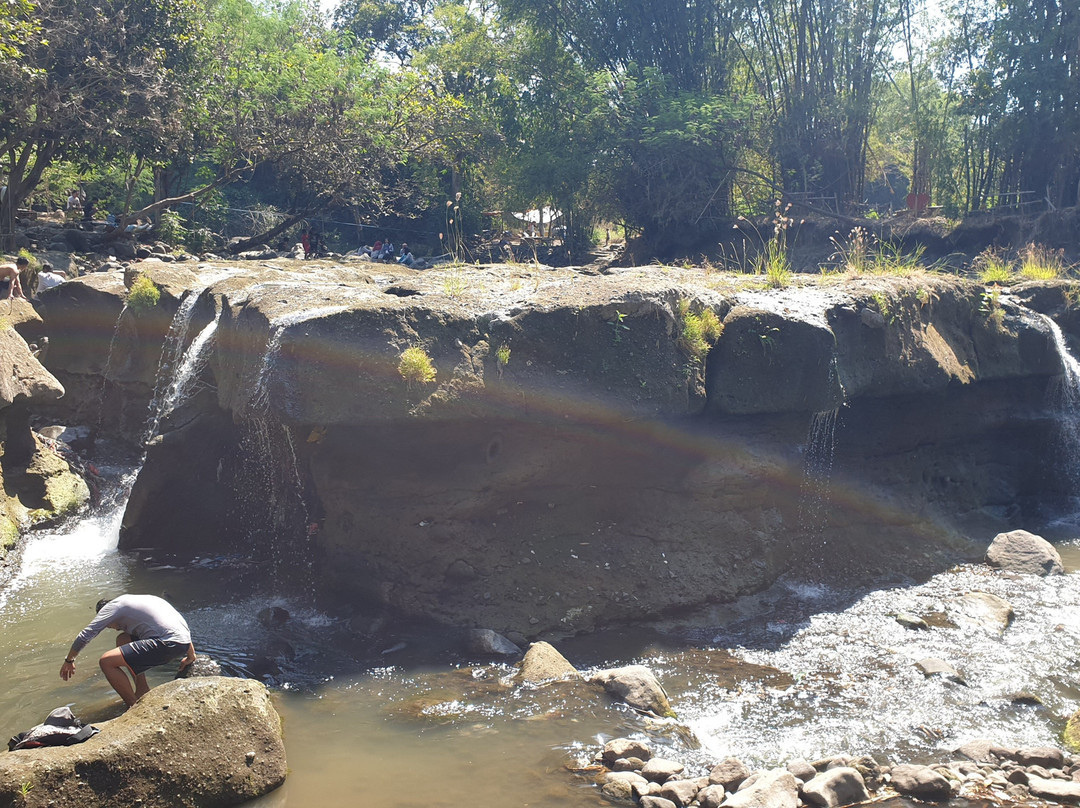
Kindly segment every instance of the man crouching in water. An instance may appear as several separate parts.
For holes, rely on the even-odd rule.
[[[125,594],[110,600],[102,599],[96,605],[97,616],[76,638],[60,670],[60,677],[66,682],[75,674],[74,662],[80,651],[104,628],[118,630],[117,647],[100,657],[100,667],[110,684],[129,708],[150,690],[144,673],[151,668],[182,657],[180,664],[181,671],[196,660],[196,655],[187,621],[168,602],[156,596]],[[125,668],[130,671],[134,684],[129,680]]]

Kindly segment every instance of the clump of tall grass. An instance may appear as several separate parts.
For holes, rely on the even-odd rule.
[[[136,312],[142,312],[150,310],[157,306],[160,299],[160,291],[147,274],[140,274],[133,283],[127,294],[127,305]]]
[[[678,299],[677,310],[682,326],[678,344],[694,361],[702,361],[712,346],[716,343],[723,331],[723,325],[714,311],[707,307],[696,313],[692,311],[690,301],[686,299]]]
[[[924,268],[922,262],[925,249],[924,245],[918,245],[906,252],[901,245],[891,242],[879,240],[862,227],[854,227],[845,240],[838,239],[838,234],[829,238],[835,249],[830,259],[837,264],[841,271],[863,274],[909,275]]]
[[[794,220],[788,215],[791,205],[782,208],[781,200],[776,200],[772,223],[772,233],[768,239],[764,238],[754,225],[745,217],[739,217],[739,221],[749,223],[757,235],[761,248],[750,263],[754,274],[765,277],[766,286],[773,288],[783,288],[791,283],[793,273],[787,236],[788,231]]]
[[[1019,254],[1019,275],[1025,279],[1034,280],[1051,280],[1059,278],[1066,274],[1068,269],[1065,263],[1063,250],[1052,250],[1029,243]]]
[[[405,381],[411,384],[416,383],[429,383],[434,381],[436,377],[436,370],[430,358],[424,349],[419,347],[409,347],[400,355],[398,366],[398,371]]]
[[[982,283],[987,285],[998,284],[1008,284],[1013,279],[1013,263],[1002,249],[988,247],[975,258],[973,266],[979,274],[979,278]]]

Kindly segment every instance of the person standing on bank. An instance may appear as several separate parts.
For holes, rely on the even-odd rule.
[[[66,682],[74,675],[76,655],[105,627],[119,631],[115,647],[100,658],[99,666],[112,687],[129,707],[150,690],[145,674],[148,669],[182,657],[180,664],[181,671],[196,660],[196,655],[186,620],[170,603],[156,596],[125,594],[110,600],[104,598],[96,604],[97,616],[76,638],[60,670],[60,677]]]

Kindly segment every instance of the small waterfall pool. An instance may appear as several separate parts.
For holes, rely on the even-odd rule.
[[[188,617],[199,649],[216,657],[232,672],[269,681],[285,723],[290,775],[284,787],[252,806],[354,806],[358,796],[380,805],[523,804],[564,808],[597,805],[598,795],[589,783],[566,772],[563,766],[615,735],[642,734],[666,753],[702,768],[730,754],[757,765],[846,753],[869,753],[883,761],[931,762],[970,738],[983,737],[1014,745],[1056,745],[1066,715],[1080,707],[1080,574],[1044,579],[1003,574],[978,566],[959,567],[920,584],[896,580],[873,589],[843,591],[790,580],[758,595],[649,629],[614,631],[557,644],[580,667],[641,661],[658,672],[680,716],[677,722],[649,722],[583,689],[514,687],[507,664],[468,665],[444,634],[420,628],[366,640],[351,632],[344,622],[264,590],[261,565],[243,558],[198,558],[179,566],[141,552],[123,556],[114,550],[123,497],[118,493],[110,508],[60,529],[36,534],[25,546],[19,571],[0,595],[0,719],[9,735],[38,722],[55,706],[73,702],[78,716],[99,721],[116,715],[118,702],[93,662],[113,639],[102,634],[83,655],[73,682],[61,683],[58,669],[72,638],[91,618],[97,598],[127,590],[167,595]],[[955,597],[976,589],[1005,597],[1017,612],[1014,624],[1001,636],[964,620],[954,606]],[[913,663],[924,656],[938,656],[959,666],[969,686],[922,678]],[[900,611],[929,616],[936,627],[927,632],[906,630],[894,618]],[[257,613],[271,604],[288,609],[292,618],[281,627],[264,627]],[[1080,549],[1070,543],[1061,547],[1070,570],[1080,568]],[[1020,694],[1036,695],[1042,705],[1014,703]],[[152,685],[172,676],[161,668],[150,675]],[[110,473],[122,481],[125,468]]]

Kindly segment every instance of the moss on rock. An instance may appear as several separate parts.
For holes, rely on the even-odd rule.
[[[1063,736],[1064,746],[1070,751],[1076,753],[1080,752],[1080,711],[1077,711],[1069,717]]]

